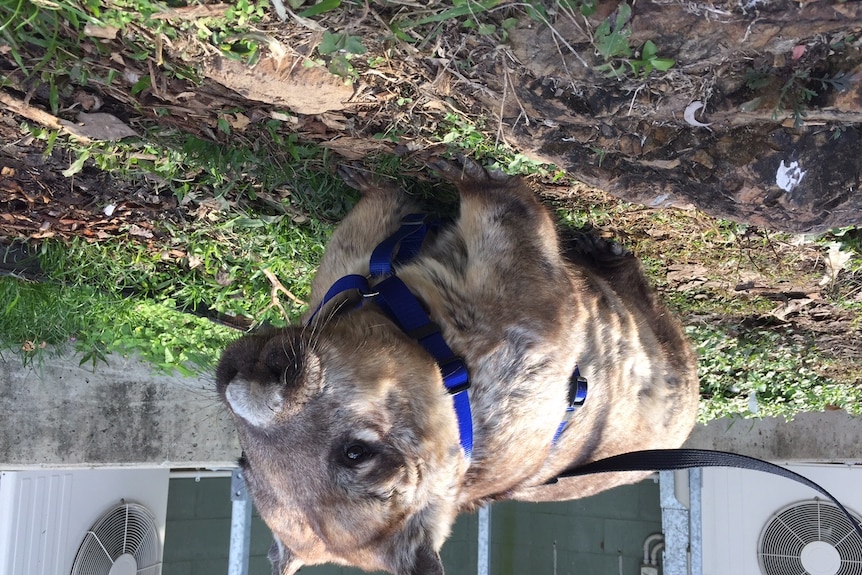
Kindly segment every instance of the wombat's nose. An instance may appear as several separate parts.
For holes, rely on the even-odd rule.
[[[252,379],[261,384],[269,384],[282,382],[286,372],[301,370],[301,361],[298,357],[303,347],[300,341],[301,330],[290,328],[245,336],[232,343],[223,353],[216,370],[217,390],[222,394],[234,378]]]
[[[322,374],[320,358],[302,339],[302,328],[286,328],[281,330],[242,337],[229,346],[223,354],[217,369],[216,376],[218,391],[235,414],[254,426],[266,427],[296,412],[312,397],[318,393],[322,385]]]
[[[216,382],[218,393],[223,394],[231,381],[239,375],[247,377],[253,372],[262,348],[268,340],[269,336],[262,334],[241,337],[226,348],[221,357],[216,370]]]
[[[282,383],[289,384],[301,376],[304,364],[302,349],[304,347],[300,340],[289,333],[283,333],[274,337],[267,342],[260,354],[260,366],[269,376]]]

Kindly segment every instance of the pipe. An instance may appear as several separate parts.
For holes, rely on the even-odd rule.
[[[654,533],[645,538],[643,546],[644,553],[643,556],[643,564],[649,564],[650,554],[650,545],[655,541],[663,541],[664,537],[662,533]]]

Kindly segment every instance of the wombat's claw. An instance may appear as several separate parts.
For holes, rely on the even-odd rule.
[[[437,157],[429,159],[427,163],[428,167],[438,172],[443,179],[452,182],[458,182],[467,180],[478,181],[503,181],[509,177],[498,170],[488,170],[471,158],[462,154],[458,154],[455,159],[449,160]]]
[[[583,254],[589,254],[598,259],[605,260],[610,260],[628,257],[632,253],[614,240],[607,240],[590,233],[579,233],[576,238],[576,249]]]
[[[608,240],[598,237],[594,237],[595,249],[598,252],[604,252],[610,256],[623,257],[631,253],[617,242],[612,240]]]
[[[337,167],[336,172],[347,185],[359,191],[364,192],[376,186],[369,180],[369,172],[363,168],[342,164]]]

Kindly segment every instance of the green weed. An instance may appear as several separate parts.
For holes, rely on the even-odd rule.
[[[362,43],[361,38],[344,33],[333,33],[325,31],[317,50],[320,55],[328,58],[327,68],[333,74],[351,81],[358,79],[358,73],[352,63],[353,57],[367,53],[367,49]]]
[[[625,66],[628,65],[634,75],[644,77],[648,76],[653,70],[666,71],[675,65],[675,60],[659,57],[657,47],[653,41],[647,39],[636,58],[630,43],[631,30],[627,25],[631,15],[631,7],[625,3],[621,3],[617,10],[615,19],[613,23],[609,19],[605,19],[596,29],[593,34],[593,42],[597,53],[606,62],[597,67],[599,71],[609,76],[620,77],[625,74]]]
[[[715,418],[740,415],[744,417],[761,416],[781,416],[790,417],[799,412],[842,408],[853,414],[862,414],[862,388],[830,381],[817,373],[816,367],[824,361],[815,351],[798,344],[791,343],[772,331],[757,331],[742,335],[732,335],[713,327],[698,327],[687,328],[688,334],[695,342],[699,357],[699,373],[702,396],[699,419],[704,422]]]
[[[43,353],[61,353],[74,350],[81,356],[81,364],[90,363],[95,367],[111,353],[137,354],[161,371],[170,372],[176,370],[187,376],[213,367],[221,349],[237,336],[235,331],[195,316],[179,312],[169,300],[158,302],[147,299],[129,298],[87,286],[30,283],[11,278],[0,278],[0,299],[6,303],[0,315],[0,349],[12,350],[22,358],[25,364],[39,360]]]
[[[744,75],[746,86],[756,96],[742,104],[741,108],[746,111],[756,109],[766,102],[772,101],[773,119],[777,120],[789,111],[789,115],[793,120],[795,129],[801,127],[814,100],[831,91],[842,92],[848,90],[852,81],[852,74],[839,70],[829,73],[814,74],[803,53],[800,57],[792,59],[788,64],[778,67],[763,63],[753,65]],[[830,54],[837,54],[836,59],[845,48],[841,46],[834,49]],[[835,137],[840,137],[841,130],[837,129]]]
[[[456,20],[467,15],[474,19],[479,14],[495,7],[501,4],[503,0],[453,0],[452,7],[418,19],[399,22],[398,27],[403,30],[432,23],[438,23],[450,20]],[[477,21],[476,26],[482,26]]]

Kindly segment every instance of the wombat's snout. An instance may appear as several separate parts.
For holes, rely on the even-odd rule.
[[[320,388],[320,359],[303,344],[299,328],[286,328],[281,330],[264,334],[245,336],[229,346],[223,354],[216,371],[217,390],[225,402],[235,414],[255,426],[265,426],[279,419],[281,415],[294,412]]]
[[[258,365],[261,375],[265,373],[270,377],[286,385],[296,381],[301,375],[303,371],[304,357],[303,350],[304,346],[299,338],[299,334],[288,332],[282,332],[268,340],[259,354]]]

